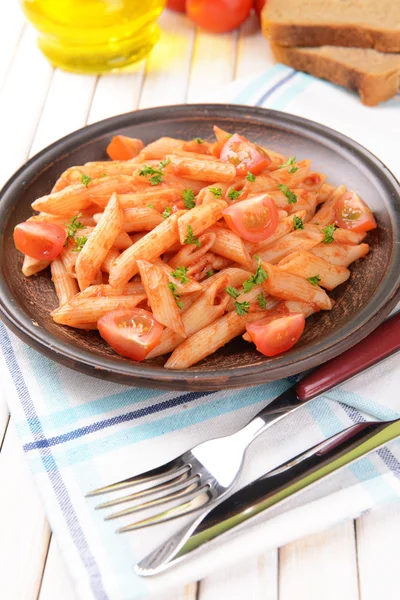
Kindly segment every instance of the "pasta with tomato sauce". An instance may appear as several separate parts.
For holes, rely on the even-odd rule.
[[[257,350],[270,358],[292,348],[302,335],[307,317],[320,310],[332,310],[334,303],[327,293],[350,278],[348,266],[368,253],[369,245],[363,241],[368,231],[377,226],[372,212],[356,192],[326,183],[326,175],[311,170],[311,161],[289,156],[256,144],[235,132],[230,133],[214,126],[215,140],[183,140],[164,137],[145,145],[143,141],[125,136],[115,136],[106,149],[111,161],[99,161],[71,167],[61,174],[49,194],[35,200],[32,205],[37,214],[15,227],[14,244],[24,254],[23,273],[27,278],[49,267],[60,305],[50,314],[58,325],[97,331],[119,355],[138,361],[166,355],[166,369],[186,369],[199,362],[238,335],[255,344]]]

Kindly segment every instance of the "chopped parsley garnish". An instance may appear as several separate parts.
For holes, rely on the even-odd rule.
[[[234,201],[235,200],[241,195],[242,191],[237,190],[233,189],[228,193],[228,197],[232,200]]]
[[[200,248],[201,247],[201,243],[198,237],[194,235],[193,230],[191,225],[188,225],[187,234],[186,238],[184,240],[184,244],[193,244]]]
[[[149,176],[149,182],[153,185],[159,185],[163,180],[162,178],[163,174],[162,169],[170,163],[170,159],[168,159],[159,162],[158,169],[154,169],[154,168],[145,164],[139,172],[139,176]]]
[[[172,208],[168,206],[164,209],[164,210],[162,214],[163,218],[165,219],[172,215]]]
[[[295,230],[299,230],[304,229],[304,224],[302,219],[296,215],[294,215],[293,218],[294,228]]]
[[[235,301],[234,305],[235,307],[236,312],[239,316],[243,316],[243,315],[248,313],[250,308],[250,302],[247,301],[243,302],[239,302]],[[225,288],[226,293],[236,300],[240,295],[240,292],[235,288],[231,286],[227,286],[229,287]]]
[[[76,246],[72,249],[75,252],[80,252],[87,241],[88,238],[86,236],[82,236],[80,237],[76,237],[74,241],[75,241]]]
[[[213,187],[209,187],[209,191],[217,198],[221,198],[222,196],[222,189],[220,188]]]
[[[209,277],[213,276],[216,273],[212,270],[208,270],[206,273],[206,276]]]
[[[323,243],[329,244],[334,242],[334,237],[333,237],[336,226],[335,224],[331,224],[322,229],[322,232],[324,235]]]
[[[257,296],[257,302],[260,308],[262,309],[266,309],[266,299],[263,292],[260,292]]]
[[[168,285],[168,287],[171,291],[176,303],[179,308],[182,308],[184,303],[180,302],[180,295],[176,293],[176,284],[172,283],[174,282],[169,282]]]
[[[248,171],[246,176],[246,180],[250,182],[255,182],[256,178],[255,175],[254,175],[249,171]]]
[[[107,174],[105,173],[104,172],[101,176],[102,178],[107,177]]]
[[[227,133],[226,138],[226,139],[230,139],[231,138],[233,134],[229,133]]]
[[[199,137],[195,138],[194,141],[195,141],[199,144],[200,144],[204,143],[204,139],[203,139]]]
[[[154,205],[152,204],[147,204],[147,207],[154,209]]]
[[[181,280],[179,281],[183,284],[187,283],[190,281],[188,277],[187,276],[188,267],[184,266],[180,266],[175,269],[176,270],[171,272],[171,276],[172,276],[176,279]]]
[[[295,173],[298,169],[298,167],[294,166],[293,166],[296,161],[296,157],[294,156],[293,156],[289,158],[286,163],[283,164],[278,167],[279,169],[289,167],[288,172],[291,174]]]
[[[195,207],[195,196],[194,191],[190,188],[188,188],[183,190],[182,194],[184,205],[186,209],[191,209]]]
[[[263,283],[268,277],[268,273],[263,268],[261,265],[261,258],[255,257],[258,261],[258,265],[255,274],[251,275],[249,279],[243,282],[243,289],[245,293],[249,292],[253,289],[254,285]]]
[[[288,187],[288,186],[282,184],[278,184],[278,187],[281,192],[285,195],[287,199],[289,204],[292,204],[297,203],[297,197]]]
[[[313,286],[317,286],[320,283],[321,279],[319,275],[318,274],[312,277],[307,278],[307,282],[308,280]]]
[[[92,181],[92,177],[89,176],[85,174],[82,174],[81,180],[82,184],[88,187],[88,184]]]
[[[66,246],[68,243],[69,239],[75,238],[74,237],[76,233],[79,229],[83,229],[85,226],[80,222],[78,220],[82,215],[82,213],[77,214],[79,215],[74,216],[69,224],[67,224],[67,238],[64,245]]]

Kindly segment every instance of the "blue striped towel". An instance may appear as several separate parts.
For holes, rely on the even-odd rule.
[[[283,380],[249,389],[238,389],[213,393],[160,391],[126,387],[90,378],[51,362],[21,342],[0,323],[0,337],[2,352],[0,376],[21,441],[44,502],[51,526],[57,538],[78,594],[84,600],[134,600],[162,593],[169,597],[167,590],[201,578],[209,573],[270,547],[275,547],[400,497],[400,443],[396,441],[317,485],[273,511],[270,520],[258,515],[251,526],[229,535],[229,552],[220,552],[222,541],[218,540],[171,571],[155,578],[141,579],[134,573],[133,564],[175,529],[174,523],[124,535],[115,535],[116,522],[104,521],[101,512],[93,510],[98,500],[84,498],[88,491],[154,467],[208,438],[231,433],[243,425],[265,404],[287,388],[292,381]],[[395,148],[400,135],[400,98],[395,99],[376,109],[364,108],[353,94],[284,67],[277,66],[260,75],[228,86],[222,100],[275,108],[302,115],[331,126],[356,139],[371,149],[395,171],[399,167]],[[374,418],[389,419],[400,416],[400,371],[398,357],[393,356],[375,368],[317,399],[253,444],[247,458],[241,486],[299,452],[357,421]]]

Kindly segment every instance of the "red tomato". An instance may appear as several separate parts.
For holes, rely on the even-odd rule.
[[[254,0],[254,8],[258,16],[261,17],[261,12],[263,8],[267,1],[268,0]]]
[[[376,221],[372,212],[364,201],[354,191],[347,191],[338,200],[336,208],[336,216],[339,227],[357,232],[366,232],[377,227]]]
[[[236,168],[237,175],[245,176],[249,170],[254,175],[260,174],[271,162],[270,158],[264,150],[238,134],[235,134],[226,141],[221,150],[220,159],[233,164]]]
[[[133,158],[138,155],[141,150],[143,149],[144,145],[142,141],[138,139],[134,138],[130,138],[122,135],[118,135],[113,137],[109,145],[107,146],[106,151],[111,160],[128,160]]]
[[[269,317],[246,325],[247,332],[256,346],[257,350],[266,356],[271,357],[286,351],[293,347],[297,342],[303,333],[305,325],[305,317],[300,313],[289,313],[287,316]]]
[[[167,0],[167,8],[176,11],[181,12],[185,12],[185,10],[186,0]]]
[[[251,11],[253,3],[252,0],[186,0],[186,13],[196,24],[210,32],[217,33],[222,33],[231,31],[237,28],[247,19]]]
[[[223,210],[223,215],[230,229],[236,233],[242,238],[251,242],[257,242],[265,240],[273,234],[278,224],[278,210],[272,198],[267,194],[260,194],[234,204]]]
[[[130,309],[118,309],[107,313],[98,320],[98,327],[100,334],[105,340],[118,354],[141,362],[147,355],[158,343],[161,337],[164,327],[157,321],[151,313],[145,310],[137,308]]]
[[[61,251],[67,236],[66,230],[58,225],[44,222],[32,221],[27,221],[17,225],[14,230],[14,242],[17,249],[31,257],[40,260],[52,260],[56,258]]]

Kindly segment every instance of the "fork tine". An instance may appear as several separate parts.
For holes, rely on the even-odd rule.
[[[153,483],[157,484],[165,481],[184,472],[190,468],[189,465],[185,465],[182,460],[176,459],[147,472],[119,482],[90,491],[86,495],[86,497],[91,497],[105,493],[116,491],[134,486],[140,485],[146,483]]]
[[[152,499],[137,505],[111,514],[106,516],[104,520],[110,520],[140,511],[151,507],[160,505],[181,498],[183,499],[189,496],[192,491],[199,489],[199,478],[197,475],[175,486],[171,486],[171,491],[167,490],[164,494]]]
[[[187,470],[176,478],[167,480],[168,481],[158,485],[138,491],[128,495],[116,498],[107,502],[102,503],[96,506],[95,509],[102,509],[107,508],[131,501],[137,500],[151,496],[156,496],[160,493],[165,491],[167,495],[170,492],[174,492],[181,487],[188,485],[190,474],[190,470]],[[180,485],[179,488],[176,487]]]
[[[129,525],[117,529],[117,533],[123,533],[139,529],[171,520],[193,512],[208,503],[211,499],[210,489],[207,483],[190,494],[189,495],[185,502],[148,518],[137,521]]]

